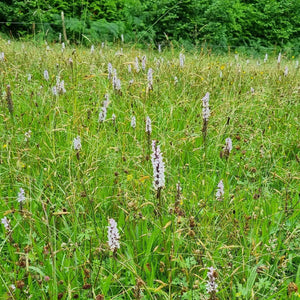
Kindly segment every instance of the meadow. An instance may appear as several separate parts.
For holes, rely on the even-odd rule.
[[[218,55],[204,49],[189,51],[167,47],[156,49],[140,49],[130,45],[104,43],[86,48],[81,46],[10,41],[0,39],[0,181],[0,299],[277,299],[300,299],[300,277],[300,87],[298,58],[276,51],[252,57],[237,53]]]

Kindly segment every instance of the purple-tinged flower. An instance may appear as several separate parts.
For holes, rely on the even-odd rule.
[[[10,221],[5,215],[5,217],[1,219],[1,222],[4,226],[6,230],[10,230]]]
[[[138,73],[140,69],[139,66],[139,61],[137,56],[135,59],[135,69],[137,73]]]
[[[136,127],[136,117],[134,116],[132,116],[131,121],[131,126],[134,130]]]
[[[47,82],[49,79],[49,74],[47,70],[45,70],[44,73],[44,78]]]
[[[226,138],[225,141],[226,142],[225,149],[223,150],[228,151],[229,154],[232,150],[232,142],[231,138]]]
[[[206,288],[207,292],[215,297],[215,295],[218,291],[218,284],[216,282],[217,276],[216,269],[215,269],[212,267],[208,268],[209,272],[207,273],[208,279],[208,283],[207,281]]]
[[[220,201],[222,201],[224,196],[224,185],[222,180],[221,179],[217,186],[218,188],[216,194],[216,199]]]
[[[25,192],[23,188],[20,188],[19,191],[17,200],[19,204],[20,203],[21,203],[25,201],[26,200],[25,196]]]
[[[277,63],[280,64],[281,60],[281,52],[280,52],[277,59]]]
[[[80,151],[82,146],[81,144],[81,140],[80,136],[76,136],[78,137],[74,138],[73,143],[74,150]]]
[[[149,68],[147,76],[148,84],[148,89],[151,90],[153,89],[153,72],[152,68]]]
[[[145,71],[146,67],[146,58],[145,54],[142,58],[142,70]]]
[[[119,239],[120,239],[116,221],[112,218],[110,219],[109,220],[109,226],[107,226],[108,230],[107,232],[108,238],[108,243],[111,250],[111,251],[116,252],[120,247]]]
[[[284,76],[288,76],[288,71],[289,73],[288,66],[285,67]]]
[[[210,116],[209,101],[209,99],[210,95],[208,91],[202,99],[203,103],[203,107],[202,112],[203,118],[205,121],[209,121],[208,120]]]
[[[162,155],[160,148],[160,147],[154,139],[152,142],[152,153],[151,158],[153,169],[153,185],[155,190],[159,190],[165,186],[165,176],[164,174],[165,168]]]
[[[152,131],[151,120],[149,116],[147,116],[146,119],[146,133],[148,133],[150,135]]]
[[[185,55],[182,53],[180,53],[179,58],[180,67],[183,67],[185,62]]]
[[[108,63],[108,79],[111,80],[112,79],[113,69],[112,64],[110,63]]]

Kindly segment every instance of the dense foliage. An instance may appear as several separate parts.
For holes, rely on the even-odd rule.
[[[78,1],[56,0],[6,0],[0,2],[0,18],[3,22],[0,29],[15,36],[23,36],[27,34],[34,34],[36,38],[58,39],[58,32],[62,32],[62,25],[61,12],[64,11],[67,37],[71,42],[93,42],[108,40],[119,40],[122,33],[126,41],[160,43],[167,40],[180,45],[203,43],[224,48],[228,46],[242,46],[258,48],[274,46],[287,47],[292,47],[299,53],[300,35],[300,0],[269,0],[166,0],[113,0]]]

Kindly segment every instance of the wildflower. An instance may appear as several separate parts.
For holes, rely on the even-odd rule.
[[[60,32],[59,34],[59,43],[61,43],[62,38],[62,34]]]
[[[268,59],[268,54],[267,53],[265,54],[264,63],[266,63]]]
[[[102,49],[103,48],[105,47],[105,43],[103,41],[101,44]]]
[[[92,54],[93,54],[95,50],[94,45],[91,45],[91,51],[90,49],[91,53]]]
[[[230,138],[226,138],[225,140],[226,144],[225,147],[225,151],[228,151],[229,154],[232,150],[232,140]]]
[[[26,143],[31,137],[31,130],[27,131],[29,132],[25,132],[24,136],[25,134],[25,139],[24,139]]]
[[[0,55],[0,61],[4,61],[5,59],[5,57],[4,52],[1,52]]]
[[[129,82],[130,86],[131,85],[134,83],[134,79],[131,79]]]
[[[142,58],[142,70],[145,71],[146,67],[146,58],[145,54]]]
[[[148,88],[149,90],[153,90],[153,72],[152,68],[149,68],[147,76],[148,84]]]
[[[253,95],[255,92],[254,88],[252,87],[251,86],[250,90]]]
[[[58,94],[62,94],[66,93],[66,90],[64,86],[64,80],[60,80],[60,76],[57,76],[56,79],[56,86],[52,87],[52,91],[53,95],[57,96]]]
[[[153,169],[153,183],[154,189],[158,191],[159,190],[165,186],[165,182],[164,169],[165,171],[164,164],[162,154],[159,146],[155,140],[153,140],[152,143],[152,153],[151,158]]]
[[[215,299],[215,294],[219,291],[217,290],[218,286],[215,281],[216,281],[217,275],[216,270],[212,267],[211,267],[207,269],[210,271],[207,273],[208,279],[208,281],[206,285],[207,294],[208,292],[211,296],[211,299]]]
[[[107,109],[109,102],[109,95],[107,94],[105,94],[105,100],[103,101],[103,105],[99,113],[99,117],[98,121],[101,122],[105,121],[107,114]]]
[[[159,44],[158,47],[158,52],[161,53],[161,44]]]
[[[109,220],[109,226],[107,226],[108,230],[107,232],[108,236],[108,243],[111,250],[111,251],[116,252],[120,247],[119,240],[120,238],[119,233],[117,228],[117,224],[115,220],[112,218],[110,219]]]
[[[17,200],[19,204],[20,203],[24,202],[26,198],[25,197],[25,192],[23,188],[20,188],[19,191]]]
[[[299,67],[299,63],[298,59],[295,63],[295,68],[297,69]]]
[[[235,54],[235,60],[238,61],[239,55],[237,54]]]
[[[44,73],[44,78],[47,82],[49,79],[49,74],[47,70],[45,70]]]
[[[288,66],[285,67],[284,76],[288,76]]]
[[[100,111],[99,114],[99,116],[98,121],[101,122],[105,121],[107,113],[107,110],[105,106],[103,106]]]
[[[134,130],[136,127],[136,118],[134,115],[131,119],[131,126]]]
[[[65,43],[64,42],[60,45],[62,46],[61,51],[63,52],[65,49]]]
[[[146,134],[147,132],[150,136],[152,130],[151,121],[151,120],[149,116],[147,116],[146,121]]]
[[[124,42],[124,36],[125,35],[121,34],[121,40],[123,44]]]
[[[281,51],[278,56],[277,63],[280,64],[281,60]]]
[[[139,62],[137,56],[135,59],[135,69],[137,73],[138,73],[140,69],[139,66]]]
[[[74,138],[73,142],[74,150],[80,151],[81,147],[82,147],[81,144],[81,140],[80,136],[76,136],[78,137]]]
[[[27,75],[27,80],[30,81],[31,81],[32,77],[32,75],[30,74]]]
[[[206,121],[208,121],[210,115],[209,102],[209,98],[210,94],[208,91],[202,99],[203,103],[203,107],[202,111],[203,119]]]
[[[224,200],[223,199],[224,193],[224,185],[222,180],[221,179],[217,186],[218,188],[216,194],[216,199],[220,201]]]
[[[128,72],[131,73],[132,72],[132,68],[130,64],[128,66]]]
[[[184,65],[185,59],[185,55],[182,53],[180,53],[179,58],[180,67],[183,67]]]
[[[219,76],[221,79],[223,76],[223,75],[222,71],[220,71]]]
[[[1,219],[1,222],[4,226],[6,230],[10,230],[10,221],[11,220],[7,219],[7,217],[5,217]]]
[[[111,63],[108,63],[108,79],[110,80],[112,78],[113,68]]]
[[[176,85],[178,83],[178,79],[176,75],[174,78],[174,84]]]
[[[112,117],[112,119],[115,124],[116,118],[116,116],[113,112],[111,119]]]

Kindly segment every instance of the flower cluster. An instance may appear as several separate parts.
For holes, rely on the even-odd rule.
[[[80,136],[76,136],[78,137],[74,138],[73,142],[74,150],[80,151],[81,147],[82,147],[81,144],[81,140]]]
[[[107,107],[109,103],[109,95],[107,94],[105,94],[105,100],[103,102],[103,107],[102,105],[101,109],[99,113],[99,117],[98,120],[100,123],[105,121],[107,114]]]
[[[107,232],[108,238],[108,243],[111,250],[111,251],[116,252],[120,247],[119,240],[120,238],[119,233],[117,228],[117,224],[115,220],[112,218],[110,219],[109,220],[109,226],[107,226],[108,230]]]
[[[24,202],[26,198],[25,197],[25,192],[23,188],[20,188],[19,191],[17,201],[20,203]]]
[[[185,59],[185,55],[182,53],[180,53],[179,59],[180,67],[183,67],[184,65]]]
[[[147,132],[150,136],[152,130],[151,121],[150,117],[148,115],[146,118],[146,134]]]
[[[152,153],[151,158],[153,169],[153,185],[156,191],[157,190],[163,188],[165,185],[165,176],[164,174],[165,168],[161,151],[159,146],[155,140],[153,140],[152,143]]]
[[[151,90],[153,89],[153,72],[152,68],[149,68],[147,76],[148,82],[148,89]]]
[[[134,115],[131,119],[131,126],[134,130],[136,127],[136,118]]]
[[[218,188],[216,194],[216,199],[220,201],[224,200],[223,199],[224,193],[224,185],[222,180],[221,179],[217,186]]]
[[[209,294],[214,295],[219,291],[217,290],[218,284],[216,282],[217,275],[216,270],[212,267],[208,268],[209,272],[207,273],[208,279],[208,281],[206,285],[206,289]]]
[[[49,79],[49,74],[47,70],[45,70],[44,73],[44,78],[47,82]]]
[[[205,121],[209,121],[208,120],[210,116],[209,101],[209,97],[210,95],[208,91],[202,99],[203,103],[203,107],[202,112],[203,118]]]
[[[64,86],[64,80],[60,80],[60,76],[57,76],[56,79],[56,84],[52,89],[52,91],[53,95],[57,96],[57,95],[66,93],[66,90]]]
[[[6,217],[5,217],[1,219],[1,222],[4,226],[7,231],[11,230],[10,229],[10,220]]]

